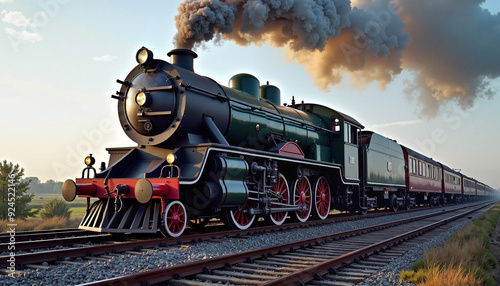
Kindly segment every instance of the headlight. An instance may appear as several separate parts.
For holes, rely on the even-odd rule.
[[[147,94],[143,92],[139,92],[136,96],[135,100],[136,102],[139,106],[143,106],[147,104],[148,102],[148,98]]]
[[[86,157],[84,161],[87,166],[91,167],[95,162],[95,158],[91,156],[93,155],[91,153],[90,155]]]
[[[150,63],[153,59],[153,54],[151,51],[144,47],[140,48],[142,49],[139,49],[136,55],[136,60],[139,64],[144,65]]]
[[[177,157],[173,154],[171,153],[167,155],[166,159],[169,164],[173,164],[175,162],[176,158]]]

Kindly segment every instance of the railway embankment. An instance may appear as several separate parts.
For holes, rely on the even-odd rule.
[[[417,285],[439,285],[445,281],[449,285],[499,285],[500,281],[500,269],[497,264],[500,259],[500,203],[497,204],[465,226],[441,246],[434,248],[425,251],[422,259],[412,264],[411,270],[404,270],[401,272],[400,279],[414,283]]]

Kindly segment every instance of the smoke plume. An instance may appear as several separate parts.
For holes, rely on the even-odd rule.
[[[445,0],[435,1],[429,0],[421,1],[403,0],[400,16],[406,24],[406,31],[411,35],[412,41],[403,54],[403,67],[415,72],[414,82],[409,84],[405,91],[408,97],[420,101],[423,107],[423,113],[432,116],[438,113],[441,103],[451,99],[457,102],[464,109],[472,106],[477,98],[482,97],[492,98],[494,92],[489,85],[490,80],[500,76],[500,14],[493,15],[479,6],[485,0]]]
[[[415,80],[407,85],[405,91],[408,98],[422,102],[422,113],[433,116],[438,112],[440,104],[444,99],[457,99],[462,107],[472,106],[477,97],[492,95],[488,80],[500,76],[500,56],[497,51],[500,44],[500,15],[493,15],[479,6],[483,0],[355,0],[244,0],[185,0],[178,8],[176,23],[178,33],[175,38],[177,48],[194,48],[208,41],[229,40],[243,46],[251,44],[259,45],[264,43],[285,49],[288,59],[304,65],[320,89],[327,90],[347,77],[353,86],[365,86],[375,80],[382,90],[405,68],[415,73]]]

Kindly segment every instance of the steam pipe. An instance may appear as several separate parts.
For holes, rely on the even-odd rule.
[[[209,134],[209,136],[211,140],[224,145],[229,146],[229,144],[216,125],[211,117],[207,116],[205,116],[203,122],[205,127]]]

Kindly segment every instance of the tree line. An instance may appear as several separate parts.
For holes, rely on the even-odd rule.
[[[31,182],[29,184],[29,188],[28,193],[37,195],[44,194],[61,194],[61,193],[63,182],[57,182],[51,179],[46,181],[47,182],[43,182],[37,177],[27,177],[23,180]]]

